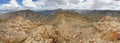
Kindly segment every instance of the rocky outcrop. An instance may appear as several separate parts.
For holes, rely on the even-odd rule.
[[[82,20],[74,19],[76,18],[71,18],[71,16],[66,17],[66,15],[64,18],[64,15],[62,15],[59,17],[58,18],[62,17],[60,18],[62,19],[58,20],[57,21],[61,22],[57,24],[51,24],[53,25],[47,24],[45,24],[40,21],[36,22],[32,22],[31,20],[24,18],[26,17],[18,16],[16,17],[0,23],[0,43],[119,43],[120,41],[119,42],[120,38],[120,23],[118,19],[119,18],[110,17],[112,16],[107,16],[101,17],[101,18],[98,22],[90,23],[86,22]]]
[[[0,43],[55,43],[57,39],[57,32],[55,28],[52,27],[54,26],[48,25],[44,25],[43,23],[39,22],[32,22],[29,20],[24,18],[24,17],[19,16],[17,17],[16,17],[7,21],[0,24]]]
[[[30,34],[30,36],[26,38],[26,40],[22,43],[55,43],[56,42],[57,34],[55,30],[54,28],[53,30],[53,27],[49,25],[43,25],[45,26],[41,26],[37,28],[36,28],[34,32]]]
[[[105,16],[101,18],[99,22],[95,23],[94,22],[95,30],[98,32],[96,33],[100,35],[99,38],[103,40],[104,40],[105,43],[105,40],[110,41],[119,41],[120,36],[119,38],[120,34],[120,30],[119,27],[120,29],[120,24],[117,18],[113,18],[109,16]]]
[[[12,18],[14,18],[18,16],[24,17],[24,18],[29,20],[32,21],[37,21],[41,20],[41,16],[42,17],[39,13],[37,13],[31,10],[21,10],[19,11],[7,13],[4,13],[0,15],[0,21],[4,21],[3,22]]]

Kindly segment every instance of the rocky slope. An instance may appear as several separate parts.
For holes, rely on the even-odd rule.
[[[103,16],[98,20],[100,21],[94,22],[89,22],[92,20],[88,18],[85,17],[87,16],[84,16],[78,13],[63,11],[64,10],[59,10],[55,12],[55,14],[50,15],[47,17],[43,19],[47,19],[46,20],[40,19],[35,19],[35,18],[39,17],[38,18],[41,16],[35,16],[33,15],[37,13],[33,13],[32,17],[31,16],[30,14],[32,14],[31,12],[27,12],[26,14],[22,14],[24,13],[23,12],[24,11],[20,11],[18,12],[22,12],[22,13],[19,13],[15,16],[10,15],[6,17],[5,15],[5,18],[9,17],[8,18],[10,19],[6,19],[6,21],[2,22],[0,22],[0,43],[119,43],[120,41],[120,23],[118,18],[109,16]],[[37,22],[33,22],[34,18],[36,21]],[[43,22],[40,21],[45,21]],[[20,14],[20,15],[18,15],[18,14]],[[11,18],[9,18],[10,16]]]
[[[68,27],[66,27],[62,26],[61,24],[61,27],[50,25],[46,25],[41,23],[42,22],[31,22],[30,20],[23,18],[25,17],[18,16],[12,19],[7,20],[9,21],[3,22],[0,24],[0,40],[1,38],[0,43],[60,43],[67,42],[71,42],[68,36],[69,36],[68,32],[69,32],[72,31],[71,34],[70,34],[70,38],[72,38],[74,34],[72,30],[73,30],[73,28],[69,29],[65,29],[65,30],[63,29]],[[80,31],[78,31],[74,33],[76,33]],[[64,27],[65,28],[61,28],[63,27]],[[64,33],[61,32],[63,31]],[[67,35],[62,35],[65,34]],[[74,31],[76,31],[75,29]]]
[[[95,21],[99,20],[100,18],[100,17],[104,16],[108,16],[117,17],[119,19],[120,14],[119,16],[120,12],[119,10],[84,10],[82,11],[75,11],[77,12],[81,12],[79,13],[83,14],[89,18],[91,18]]]
[[[99,38],[100,43],[119,43],[120,42],[119,39],[120,34],[119,31],[120,33],[119,27],[120,29],[120,23],[118,19],[119,18],[113,18],[109,16],[106,16],[102,17],[99,21],[99,22],[94,23],[94,26],[96,31],[96,35],[98,35],[97,38]],[[96,40],[95,39],[95,41],[96,41]]]
[[[25,17],[25,18],[30,20],[33,21],[39,21],[41,18],[40,14],[30,10],[23,10],[19,11],[13,12],[8,13],[0,14],[0,21],[4,21],[15,17],[20,16]]]
[[[0,23],[0,43],[118,43],[120,42],[119,40],[120,36],[119,38],[120,34],[120,24],[118,20],[116,19],[118,18],[113,18],[109,16],[105,16],[100,19],[99,22],[96,22],[84,25],[81,26],[80,24],[70,23],[68,22],[69,23],[65,23],[67,22],[63,23],[56,25],[52,25],[44,24],[39,21],[40,22],[33,22],[28,19],[25,19],[25,18],[21,16],[17,16],[17,17],[10,19],[5,22]]]
[[[70,12],[63,10],[56,10],[56,12],[55,13],[50,15],[46,17],[47,18],[43,20],[48,24],[57,24],[66,23],[64,22],[68,23],[72,22],[71,23],[73,22],[76,23],[80,22],[84,24],[85,23],[92,22],[92,20],[78,13],[74,12]]]
[[[56,40],[53,38],[57,36],[54,36],[57,34],[55,32],[52,28],[52,26],[46,25],[44,25],[40,22],[31,22],[30,20],[23,18],[25,17],[18,16],[14,18],[0,24],[0,43],[40,43],[38,42],[43,43],[52,43]]]

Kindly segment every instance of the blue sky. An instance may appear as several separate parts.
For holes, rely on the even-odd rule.
[[[0,0],[0,4],[7,4],[12,0]],[[16,0],[19,5],[22,5],[23,0]],[[32,0],[34,2],[39,0]]]
[[[34,10],[48,10],[61,8],[64,9],[78,9],[93,10],[120,10],[120,0],[0,0],[0,11],[4,11],[3,12],[8,10],[9,11],[25,10],[27,9]]]
[[[0,4],[5,4],[9,3],[10,0],[0,0]]]

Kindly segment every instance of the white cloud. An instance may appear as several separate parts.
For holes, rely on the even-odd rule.
[[[6,4],[4,4],[0,5],[0,10],[18,10],[21,6],[17,4],[16,0],[10,0],[10,3]]]
[[[85,0],[87,1],[83,0],[39,0],[34,2],[31,0],[23,0],[22,4],[24,5],[22,6],[21,6],[15,1],[17,0],[11,0],[9,4],[6,4],[0,5],[0,10],[12,9],[17,10],[15,9],[19,10],[24,9],[39,10],[50,9],[56,9],[60,8],[65,9],[86,9],[91,10],[95,9],[100,10],[120,10],[120,1],[110,0]]]
[[[120,1],[112,0],[94,0],[94,4],[92,5],[92,9],[103,10],[120,10]]]
[[[40,9],[38,10],[43,9],[55,9],[59,8],[68,9],[74,9],[82,7],[83,6],[85,7],[85,5],[89,5],[90,7],[91,3],[91,2],[86,3],[82,3],[83,0],[73,0],[75,1],[71,0],[41,0],[34,2],[31,0],[25,0],[22,2],[24,6],[29,7],[32,9]],[[82,5],[82,6],[81,6],[81,5]]]
[[[66,9],[91,9],[91,5],[92,6],[94,1],[93,0],[89,0],[86,2],[82,2],[85,0],[73,0],[75,1],[71,0],[66,0],[66,2],[65,0],[66,4],[60,6],[61,8]]]
[[[37,7],[37,5],[33,2],[31,1],[33,0],[23,0],[23,2],[22,2],[25,7]]]
[[[44,6],[46,6],[41,8],[54,9],[60,8],[65,9],[91,9],[91,7],[94,1],[93,0],[89,0],[86,2],[82,2],[85,0],[73,0],[75,1],[71,0],[42,0],[44,3],[43,7]],[[40,3],[40,2],[39,1],[39,3]]]
[[[39,1],[34,2],[31,0],[23,0],[23,2],[22,2],[24,7],[22,8],[26,9],[37,10],[43,9],[42,6],[44,6],[44,4],[45,6],[44,1],[37,0]]]

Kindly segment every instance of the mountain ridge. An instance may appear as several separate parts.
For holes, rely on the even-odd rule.
[[[17,16],[21,16],[31,20],[32,21],[39,21],[41,18],[40,14],[30,10],[23,10],[14,12],[6,13],[0,15],[0,19],[4,21],[5,20],[7,20],[13,18]]]

